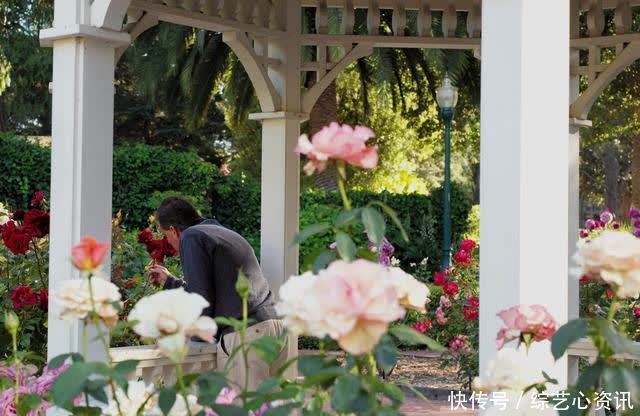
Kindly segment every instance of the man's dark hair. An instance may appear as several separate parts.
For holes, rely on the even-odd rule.
[[[156,219],[162,228],[167,229],[172,226],[181,233],[187,228],[200,223],[203,220],[191,203],[184,199],[179,197],[173,196],[163,200],[157,210],[156,215]]]

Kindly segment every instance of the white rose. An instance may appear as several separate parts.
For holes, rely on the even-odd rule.
[[[129,381],[126,395],[120,387],[116,391],[117,402],[113,398],[111,394],[111,390],[109,390],[109,400],[108,407],[106,411],[106,415],[113,416],[137,416],[140,408],[144,405],[143,410],[150,410],[156,403],[156,398],[152,397],[154,390],[154,384],[148,386],[142,381]]]
[[[129,321],[137,321],[133,328],[136,333],[142,337],[156,339],[161,350],[173,360],[177,362],[182,360],[177,359],[186,353],[186,342],[188,337],[197,336],[208,342],[212,342],[217,329],[215,321],[209,317],[201,316],[202,310],[210,305],[200,294],[186,292],[183,288],[162,291],[141,299],[134,307],[128,317]]]
[[[1,202],[0,205],[0,226],[4,225],[11,220],[11,214],[5,207]]]
[[[430,292],[427,286],[413,277],[413,276],[396,267],[389,268],[389,277],[396,288],[398,295],[400,305],[408,309],[412,309],[426,314],[426,305],[429,301]]]
[[[121,299],[121,295],[117,286],[110,282],[99,277],[94,276],[90,278],[72,279],[63,281],[58,290],[54,292],[54,297],[56,301],[61,307],[60,318],[67,320],[85,319],[90,311],[95,308],[95,312],[102,318],[107,326],[112,327],[116,323],[118,316],[118,311],[113,303],[119,303]],[[91,281],[91,287],[93,295],[93,305],[89,285],[89,281]]]
[[[529,386],[540,383],[544,383],[545,380],[540,370],[536,370],[528,366],[525,353],[522,351],[509,348],[503,348],[497,352],[496,357],[488,363],[484,377],[480,378],[476,377],[473,382],[473,389],[477,391],[489,392],[505,390],[522,391]]]
[[[607,230],[591,241],[580,240],[577,246],[578,250],[575,258],[578,264],[582,267],[582,271],[592,277],[597,278],[599,274],[602,270],[616,271],[628,271],[634,269],[640,268],[640,240],[628,232]]]
[[[601,279],[612,285],[616,288],[616,295],[620,298],[631,298],[635,299],[639,297],[640,293],[640,269],[626,272],[618,272],[605,270],[601,272]]]

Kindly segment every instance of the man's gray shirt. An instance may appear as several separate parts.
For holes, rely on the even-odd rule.
[[[235,289],[239,271],[242,270],[250,282],[251,289],[248,301],[249,318],[257,322],[276,318],[273,297],[267,281],[263,275],[253,249],[245,239],[237,233],[222,226],[216,220],[206,220],[199,224],[188,228],[180,235],[180,257],[182,270],[185,277],[185,281],[169,276],[163,288],[168,289],[183,287],[189,292],[198,293],[206,299],[210,305],[202,314],[212,317],[230,317],[242,319],[242,306],[241,299]],[[220,326],[218,337],[231,331],[230,327]]]

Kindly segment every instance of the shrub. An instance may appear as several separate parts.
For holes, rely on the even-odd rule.
[[[2,150],[0,160],[0,175],[2,179],[0,183],[0,202],[5,202],[8,206],[26,209],[35,190],[44,190],[48,193],[50,185],[50,148],[41,147],[28,141],[17,138],[5,133],[0,133],[0,146]]]
[[[195,151],[174,151],[161,146],[153,146],[142,144],[124,144],[116,146],[114,153],[113,192],[113,212],[122,211],[126,216],[125,223],[133,228],[146,226],[148,216],[153,213],[163,196],[180,195],[190,200],[207,215],[210,204],[206,202],[206,194],[216,170],[215,166],[202,160]],[[0,173],[3,179],[0,183],[0,200],[15,208],[27,208],[33,190],[42,190],[49,194],[50,184],[50,149],[25,140],[5,134],[0,136],[0,146],[3,150],[0,160]]]

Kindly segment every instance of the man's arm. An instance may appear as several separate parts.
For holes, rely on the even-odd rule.
[[[211,266],[210,261],[210,255],[205,246],[204,242],[201,238],[203,234],[197,233],[189,233],[182,238],[180,245],[180,257],[182,270],[185,277],[186,283],[185,289],[192,293],[197,293],[204,297],[211,304],[203,313],[207,314],[208,310],[213,308],[214,290],[214,286],[210,276]]]

